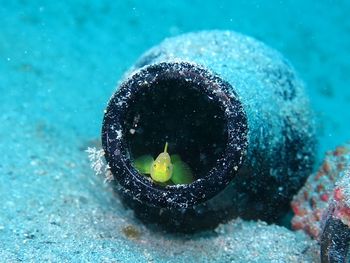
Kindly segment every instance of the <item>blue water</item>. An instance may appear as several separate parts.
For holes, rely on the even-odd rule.
[[[255,37],[283,53],[292,63],[306,84],[308,94],[317,119],[320,144],[318,155],[350,140],[350,52],[350,20],[348,16],[350,1],[343,0],[301,1],[198,1],[152,1],[36,1],[14,0],[1,2],[0,9],[0,241],[0,253],[8,262],[35,261],[39,258],[52,261],[77,260],[73,252],[79,250],[82,258],[102,260],[103,256],[114,255],[112,241],[102,249],[100,233],[104,231],[110,234],[112,228],[101,226],[101,219],[111,218],[119,224],[123,221],[124,210],[115,206],[116,201],[109,188],[90,171],[84,150],[87,146],[96,145],[99,140],[103,111],[123,72],[146,50],[166,37],[204,29],[230,29]],[[131,244],[125,246],[119,259],[126,261],[135,254]],[[97,251],[93,256],[80,252],[90,245]],[[51,251],[45,259],[41,251]],[[56,249],[48,248],[49,244],[56,244]],[[144,255],[144,251],[140,250],[136,254]],[[121,235],[116,229],[115,236]],[[122,241],[116,246],[123,247]],[[66,258],[65,251],[71,256]]]

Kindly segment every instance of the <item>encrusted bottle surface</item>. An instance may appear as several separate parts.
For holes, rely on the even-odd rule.
[[[296,76],[292,68],[280,54],[254,39],[230,31],[210,31],[188,34],[166,40],[143,55],[127,74],[108,104],[103,123],[102,139],[107,161],[118,183],[118,190],[127,204],[133,208],[140,217],[149,222],[159,222],[184,229],[193,229],[213,226],[225,219],[236,216],[275,221],[287,211],[289,201],[304,182],[312,167],[315,140],[312,120],[301,82]],[[158,183],[136,169],[133,163],[136,158],[147,155],[155,158],[164,146],[165,142],[169,142],[168,153],[177,155],[191,169],[194,180],[187,184]]]

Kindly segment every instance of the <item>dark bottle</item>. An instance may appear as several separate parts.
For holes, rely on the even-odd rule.
[[[106,159],[117,182],[115,187],[127,205],[133,208],[138,216],[146,222],[159,223],[173,230],[189,231],[212,227],[225,220],[237,216],[249,219],[261,219],[273,223],[288,211],[291,198],[301,186],[312,169],[314,157],[314,128],[307,100],[304,93],[302,84],[287,61],[277,52],[250,37],[227,31],[208,31],[188,34],[166,40],[143,55],[125,77],[112,97],[105,112],[102,133],[102,141]],[[194,183],[179,185],[159,185],[138,172],[133,165],[133,159],[148,153],[155,157],[162,151],[165,142],[169,142],[169,153],[178,154],[191,168],[195,179]]]

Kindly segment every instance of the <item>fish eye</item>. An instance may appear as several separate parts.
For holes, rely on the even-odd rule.
[[[155,168],[158,166],[155,164],[152,166]]]

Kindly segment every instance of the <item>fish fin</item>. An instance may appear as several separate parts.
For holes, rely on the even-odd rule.
[[[138,170],[139,173],[146,174],[150,174],[151,170],[151,167],[154,161],[153,157],[150,155],[142,155],[134,160],[133,163],[134,167]]]
[[[178,161],[173,164],[173,171],[172,175],[171,180],[174,184],[189,184],[193,182],[194,180],[193,175],[191,169],[185,162],[181,161]]]
[[[171,160],[171,161],[173,164],[179,161],[181,161],[181,158],[178,154],[174,154],[170,156]]]
[[[168,146],[168,142],[166,142],[165,145],[164,149],[164,153],[167,153]]]

